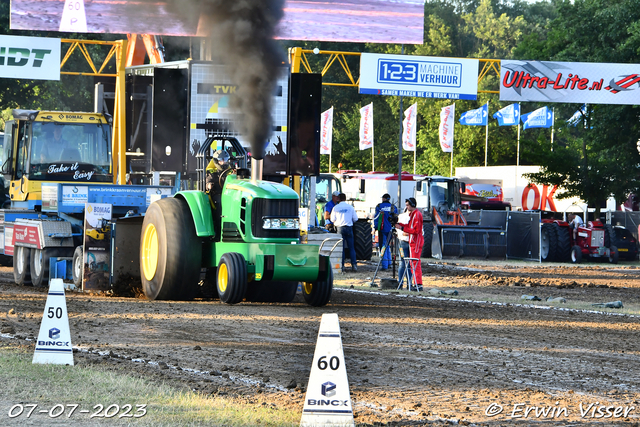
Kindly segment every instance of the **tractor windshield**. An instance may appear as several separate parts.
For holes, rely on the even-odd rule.
[[[30,152],[29,178],[42,181],[83,181],[112,182],[111,153],[111,137],[109,125],[98,123],[74,123],[32,122],[32,136]]]

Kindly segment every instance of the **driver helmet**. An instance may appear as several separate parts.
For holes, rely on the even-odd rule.
[[[223,150],[218,150],[213,153],[212,161],[215,165],[215,166],[218,171],[222,171],[228,169],[230,166],[230,156],[227,151]]]

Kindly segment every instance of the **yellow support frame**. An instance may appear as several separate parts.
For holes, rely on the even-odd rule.
[[[328,86],[359,87],[359,75],[356,79],[347,62],[347,57],[352,56],[360,57],[361,53],[357,52],[326,51],[322,50],[315,52],[312,50],[295,47],[289,49],[289,57],[292,73],[298,73],[302,72],[313,73],[318,73],[323,76],[323,85]],[[482,82],[484,78],[493,73],[500,79],[500,60],[496,59],[479,59],[481,66],[478,78],[478,85]],[[327,73],[336,62],[341,66],[344,73],[342,77],[348,81],[333,82],[324,80]],[[328,56],[321,70],[314,70],[309,61],[307,55],[312,55],[317,56],[321,55]],[[478,93],[490,93],[499,94],[499,89],[493,90],[478,90]]]
[[[126,138],[125,111],[125,56],[127,45],[127,40],[106,41],[65,39],[61,39],[63,55],[60,74],[66,75],[114,77],[116,80],[113,125],[112,156],[114,160],[114,184],[126,184],[125,174],[126,170],[125,147]],[[84,57],[92,72],[66,71],[64,68],[72,54],[77,51]],[[101,62],[98,69],[86,46],[90,45],[112,46]],[[111,61],[114,61],[115,73],[104,72]]]

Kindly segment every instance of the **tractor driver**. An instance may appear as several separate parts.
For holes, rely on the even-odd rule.
[[[577,235],[578,227],[580,227],[584,225],[584,223],[582,219],[579,215],[572,213],[573,214],[569,214],[569,218],[568,219],[570,220],[569,225],[570,227],[573,231],[573,239],[575,242]]]
[[[212,159],[207,166],[206,185],[206,191],[211,194],[221,194],[226,176],[232,172],[230,160],[230,156],[226,150],[218,150],[213,153]]]

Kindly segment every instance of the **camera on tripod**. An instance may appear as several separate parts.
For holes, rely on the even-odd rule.
[[[389,212],[388,220],[392,227],[396,227],[395,226],[398,222],[399,218],[397,213],[393,212]]]

